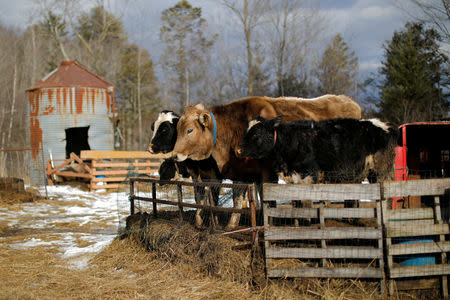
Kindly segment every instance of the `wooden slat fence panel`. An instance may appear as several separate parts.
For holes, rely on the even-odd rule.
[[[146,151],[100,151],[86,150],[81,152],[80,157],[84,160],[91,160],[90,183],[90,188],[92,192],[101,189],[118,189],[121,185],[126,179],[131,173],[133,177],[139,174],[149,175],[158,171],[161,159],[169,157],[170,155],[151,154]]]
[[[376,204],[381,199],[380,184],[331,184],[291,185],[263,184],[264,230],[267,277],[323,277],[346,278],[379,278],[384,286],[384,273],[383,248],[381,222],[381,206]],[[372,207],[340,207],[333,202],[343,202],[347,200],[360,200],[362,199],[372,200]],[[311,200],[320,203],[319,207],[286,207],[291,201],[294,205],[299,202],[304,204]],[[301,262],[302,267],[298,267],[296,263],[281,267],[277,261],[287,259]],[[361,221],[367,221],[369,225],[364,226],[353,225]]]
[[[379,184],[314,184],[308,185],[290,184],[286,185],[274,184],[264,184],[263,201],[285,201],[308,200],[314,200],[319,201],[323,200],[330,201],[359,200],[361,199],[380,200],[380,189]]]
[[[386,260],[388,265],[389,285],[389,292],[394,295],[394,278],[397,282],[397,287],[416,288],[416,286],[403,283],[402,279],[420,278],[438,276],[441,280],[442,296],[448,299],[448,291],[447,276],[450,272],[450,267],[447,263],[447,254],[450,250],[450,242],[446,238],[450,232],[449,222],[442,219],[439,195],[444,195],[450,188],[450,178],[443,179],[414,180],[394,182],[383,182],[382,187],[382,212],[387,254]],[[407,197],[409,196],[427,197],[435,200],[431,207],[397,209],[393,211],[389,205],[389,199],[395,197]]]

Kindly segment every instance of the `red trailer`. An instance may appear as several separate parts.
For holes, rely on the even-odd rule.
[[[395,169],[395,180],[401,181],[414,179],[450,177],[450,122],[446,121],[440,121],[438,122],[420,122],[403,124],[399,126],[399,137],[396,148]],[[393,200],[393,209],[404,207],[404,208],[421,207],[420,198],[414,197],[408,197],[408,199],[401,198]]]

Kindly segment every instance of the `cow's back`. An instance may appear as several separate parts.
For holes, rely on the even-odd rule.
[[[270,103],[271,103],[277,114],[283,116],[283,122],[291,122],[295,120],[312,120],[319,121],[334,118],[348,118],[361,119],[361,107],[349,97],[344,95],[325,95],[320,97],[312,99],[307,99],[287,97],[271,98],[265,98]]]

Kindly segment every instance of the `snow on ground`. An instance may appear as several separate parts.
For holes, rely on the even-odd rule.
[[[22,204],[19,210],[0,210],[0,220],[8,225],[16,234],[0,238],[0,243],[8,243],[11,247],[22,249],[43,245],[56,249],[62,258],[66,259],[72,268],[85,268],[90,259],[117,236],[119,225],[118,201],[127,201],[128,197],[127,193],[117,193],[97,194],[81,190],[74,186],[47,186],[49,200]],[[40,188],[40,195],[45,196],[45,188]],[[120,212],[121,218],[125,218],[124,212]]]

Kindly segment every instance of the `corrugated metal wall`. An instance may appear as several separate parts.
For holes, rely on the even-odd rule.
[[[65,129],[75,127],[83,127],[90,126],[88,134],[89,136],[88,141],[92,150],[114,150],[114,139],[112,105],[112,97],[105,89],[97,88],[73,87],[65,88],[46,88],[28,91],[29,103],[29,116],[30,142],[32,150],[32,168],[37,169],[31,172],[31,183],[36,184],[43,183],[41,162],[42,158],[41,148],[43,147],[44,162],[49,159],[49,154],[51,151],[53,159],[64,159],[66,156],[66,136]]]

